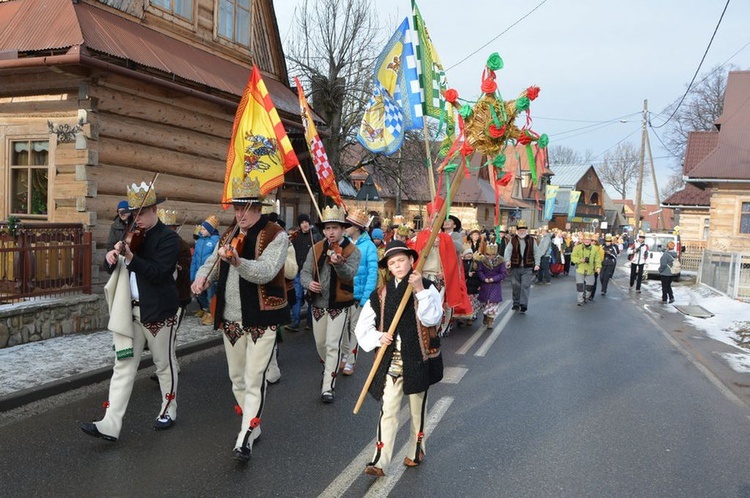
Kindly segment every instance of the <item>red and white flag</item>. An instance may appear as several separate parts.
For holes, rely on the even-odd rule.
[[[317,131],[312,118],[312,114],[301,84],[299,80],[295,76],[295,81],[298,91],[302,121],[305,129],[305,138],[316,172],[321,189],[324,195],[332,198],[336,205],[346,208],[339,192],[333,170],[330,164],[322,142]]]

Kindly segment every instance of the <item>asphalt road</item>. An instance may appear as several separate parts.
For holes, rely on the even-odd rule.
[[[136,384],[119,442],[112,444],[85,436],[78,428],[80,422],[98,418],[107,395],[106,382],[88,389],[84,394],[0,427],[0,497],[33,496],[309,496],[656,497],[750,497],[746,460],[750,450],[750,411],[711,382],[644,313],[635,296],[614,287],[607,297],[579,309],[575,304],[573,276],[533,289],[528,315],[511,314],[507,307],[492,329],[475,336],[478,326],[460,328],[443,341],[447,379],[430,389],[427,457],[421,467],[406,469],[400,464],[404,452],[396,451],[388,477],[377,480],[362,473],[373,448],[378,405],[369,396],[357,416],[352,412],[373,356],[363,354],[355,376],[340,379],[335,404],[323,405],[319,398],[320,369],[310,332],[287,334],[281,349],[282,382],[269,388],[261,438],[248,465],[233,461],[230,454],[240,419],[236,415],[221,347],[187,357],[180,378],[178,422],[170,431],[155,432],[150,428],[160,400],[157,385],[142,374]],[[401,446],[408,432],[404,426],[397,442]]]

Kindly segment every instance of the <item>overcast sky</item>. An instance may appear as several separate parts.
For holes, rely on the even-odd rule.
[[[504,60],[504,68],[498,74],[498,87],[504,98],[511,99],[532,83],[542,88],[539,98],[532,103],[533,130],[550,135],[550,146],[563,145],[582,152],[591,150],[596,164],[606,152],[623,139],[640,148],[641,112],[646,98],[650,112],[657,114],[683,94],[699,64],[726,2],[722,0],[534,0],[527,2],[500,0],[422,0],[418,4],[447,72],[449,84],[463,97],[474,99],[478,96],[482,69],[488,55],[497,51]],[[731,64],[742,70],[750,69],[750,0],[732,0],[701,69],[699,77],[718,65]],[[411,9],[409,0],[373,0],[383,27],[389,36]],[[660,188],[666,181],[670,166],[680,163],[682,159],[671,157],[651,131],[650,137]],[[293,17],[302,0],[275,0],[274,4],[283,41],[294,28]],[[647,202],[653,201],[653,185],[644,185],[644,197]],[[506,33],[468,59],[461,61],[507,29]],[[659,126],[669,114],[652,118],[652,125]],[[512,28],[508,28],[538,6],[536,10]],[[666,127],[656,130],[663,138]]]

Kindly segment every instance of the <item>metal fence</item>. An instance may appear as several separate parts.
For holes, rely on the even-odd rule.
[[[680,254],[680,259],[682,270],[689,271],[698,272],[700,268],[700,264],[703,257],[703,251],[705,247],[705,241],[690,241],[682,239],[682,251]]]
[[[92,235],[80,224],[46,223],[23,223],[11,233],[6,222],[0,222],[0,304],[14,303],[67,294],[91,293]]]
[[[735,299],[750,302],[750,255],[746,254],[729,253],[704,250],[697,281],[715,289]]]

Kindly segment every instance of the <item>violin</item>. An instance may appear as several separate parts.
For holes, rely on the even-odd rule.
[[[123,241],[130,249],[133,254],[137,253],[143,242],[145,237],[145,231],[136,225],[134,217],[125,234]],[[121,256],[125,254],[125,246],[122,244],[120,251]]]
[[[232,240],[227,249],[227,253],[228,257],[232,257],[235,255],[239,256],[243,252],[246,236],[243,232],[239,232]]]
[[[343,249],[337,242],[329,243],[327,254],[327,263],[332,264],[331,260],[331,256],[337,254],[342,257],[342,263],[346,263],[346,259],[343,255]]]

